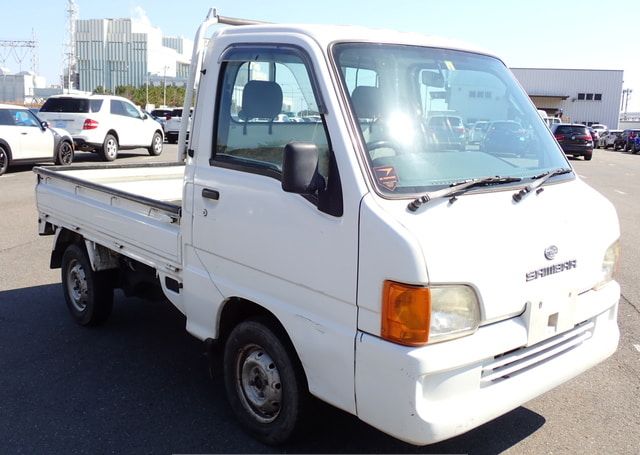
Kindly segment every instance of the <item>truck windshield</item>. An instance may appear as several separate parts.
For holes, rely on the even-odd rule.
[[[333,46],[333,52],[367,156],[371,174],[379,190],[385,194],[402,196],[434,190],[463,180],[497,176],[528,178],[553,169],[570,167],[536,109],[503,63],[492,57],[466,52],[424,47],[362,43],[343,43]],[[570,174],[553,178],[572,178]],[[474,129],[475,123],[483,126]]]

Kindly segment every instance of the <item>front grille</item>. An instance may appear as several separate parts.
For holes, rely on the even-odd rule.
[[[529,347],[521,348],[496,356],[482,367],[481,386],[488,386],[515,376],[524,372],[547,360],[576,347],[592,337],[595,322],[591,321],[577,325],[570,331],[560,334]]]

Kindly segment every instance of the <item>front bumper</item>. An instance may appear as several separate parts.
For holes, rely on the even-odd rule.
[[[578,296],[575,314],[577,325],[565,332],[531,345],[527,319],[525,315],[482,327],[472,336],[419,348],[410,348],[394,344],[361,332],[357,335],[356,350],[356,380],[357,414],[360,419],[397,438],[416,445],[430,444],[462,434],[511,410],[574,377],[605,359],[615,352],[619,337],[617,314],[620,287],[615,281],[597,291],[589,291]]]

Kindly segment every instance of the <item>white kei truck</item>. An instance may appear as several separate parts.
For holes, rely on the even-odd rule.
[[[579,178],[526,94],[502,61],[488,52],[455,42],[414,34],[347,26],[283,25],[223,17],[212,8],[197,32],[184,111],[195,108],[189,142],[183,121],[176,163],[36,167],[39,233],[53,236],[51,268],[60,268],[65,300],[72,316],[80,325],[99,325],[110,316],[115,288],[136,296],[160,287],[167,299],[185,315],[187,332],[209,345],[220,346],[222,373],[230,405],[243,427],[264,443],[282,444],[301,426],[312,395],[401,440],[420,446],[454,437],[510,411],[601,362],[615,352],[619,338],[617,317],[620,288],[613,276],[619,254],[619,224],[614,206]],[[480,120],[493,122],[480,145],[459,142],[460,133],[448,131],[447,116],[461,118],[466,125]],[[278,115],[292,112],[304,122],[276,122]],[[210,40],[203,39],[212,24],[235,25],[216,29]],[[428,122],[435,114],[445,120]]]

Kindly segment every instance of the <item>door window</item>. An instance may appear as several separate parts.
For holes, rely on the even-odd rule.
[[[26,110],[15,110],[15,125],[19,126],[40,127],[40,124],[30,111]]]
[[[140,118],[140,114],[136,108],[132,104],[128,103],[118,100],[111,100],[111,113],[115,115],[139,119]]]
[[[319,173],[327,179],[329,172],[329,141],[307,67],[301,57],[293,53],[274,49],[267,52],[259,52],[244,59],[240,57],[224,64],[222,88],[218,107],[217,124],[214,153],[212,164],[280,178],[284,148],[287,143],[295,141],[314,143],[317,147],[320,155]]]

